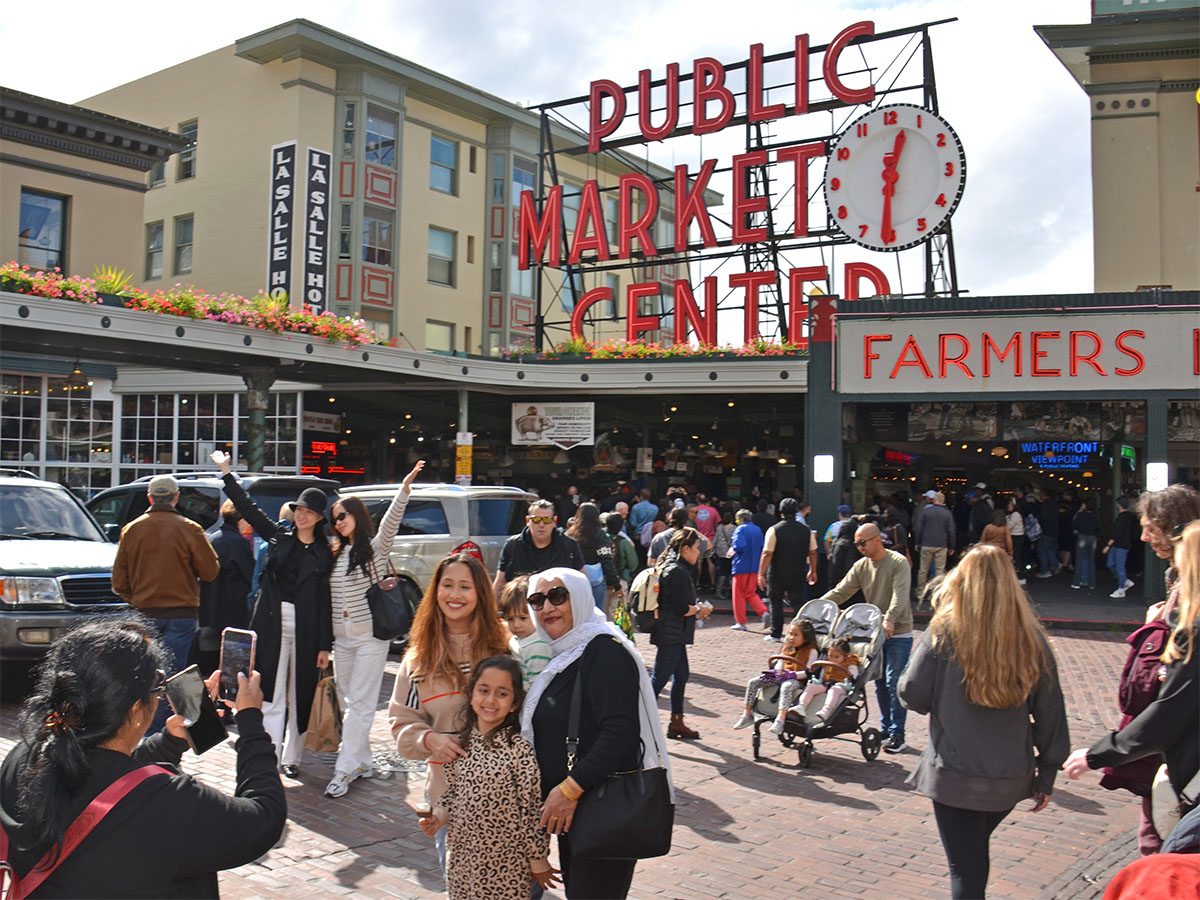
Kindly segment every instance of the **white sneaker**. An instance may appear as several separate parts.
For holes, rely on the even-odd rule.
[[[769,642],[782,643],[783,641],[782,637],[775,637],[771,635],[764,636],[764,642]]]
[[[1126,596],[1126,590],[1123,588],[1119,588],[1110,593],[1110,598],[1122,598]]]
[[[1020,585],[1025,585],[1027,584],[1027,580],[1023,577],[1019,577],[1016,582]]]
[[[360,778],[369,779],[373,777],[375,773],[372,766],[360,765],[351,774],[354,779]]]
[[[753,721],[752,716],[742,714],[733,726],[734,730],[739,730],[747,727],[751,725]]]
[[[734,622],[734,624],[730,626],[730,630],[741,631],[746,631],[748,627],[744,624]]]
[[[770,733],[777,735],[783,734],[784,730],[784,719],[778,717],[769,728]]]
[[[1124,583],[1123,590],[1127,590],[1134,587],[1134,581],[1128,578]]]
[[[332,798],[337,798],[345,795],[348,791],[349,785],[355,778],[354,774],[341,772],[335,772],[334,777],[325,789],[325,796]]]

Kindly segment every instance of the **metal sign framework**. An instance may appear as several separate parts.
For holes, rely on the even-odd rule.
[[[818,251],[831,270],[836,246],[853,243],[834,227],[827,209],[823,225],[809,228],[805,237],[781,236],[776,227],[793,187],[776,192],[771,169],[775,162],[744,168],[744,194],[768,199],[764,211],[746,214],[746,227],[766,227],[768,240],[743,244],[726,237],[707,247],[691,240],[680,254],[671,248],[649,258],[638,249],[626,260],[565,262],[561,285],[546,296],[543,264],[536,260],[536,348],[543,351],[550,333],[570,333],[570,313],[556,319],[552,311],[565,309],[563,294],[569,292],[569,305],[572,310],[583,292],[580,286],[582,273],[626,271],[633,282],[642,281],[636,270],[646,266],[675,266],[678,273],[694,272],[693,263],[716,262],[711,275],[731,259],[742,258],[745,272],[775,271],[775,281],[760,289],[758,325],[762,336],[785,341],[789,333],[788,308],[782,283],[783,272],[792,265],[785,254],[801,251]],[[859,50],[862,65],[841,75],[876,73],[862,49],[869,44],[904,39],[903,45],[872,80],[876,93],[871,103],[854,105],[835,98],[809,102],[807,113],[828,112],[832,126],[838,112],[846,115],[828,134],[776,139],[774,127],[800,117],[751,122],[746,112],[748,89],[730,89],[741,102],[726,127],[743,126],[746,152],[774,151],[820,140],[830,145],[845,125],[869,109],[919,91],[923,107],[939,112],[930,28],[957,20],[949,18],[854,39],[849,45]],[[584,135],[588,129],[563,113],[574,106],[588,112],[590,96],[579,96],[535,106],[541,115],[536,200],[542,210],[549,188],[560,184],[558,159],[562,156],[579,157],[589,153],[587,142],[556,147],[551,123],[555,120]],[[891,297],[958,297],[959,289],[951,223],[948,219],[941,230],[924,243],[924,289],[909,293],[893,291]],[[646,145],[641,134],[609,139],[599,153],[617,159],[622,166],[646,175],[662,194],[674,194],[673,176],[654,177],[649,170],[618,149]],[[733,289],[718,295],[717,312],[745,311],[742,291]],[[921,55],[921,74],[918,82],[898,84],[918,51]],[[611,321],[622,317],[597,315],[594,307],[584,314],[584,325],[593,327],[603,319]],[[565,261],[569,258],[569,235],[565,216],[558,230]],[[764,65],[792,58],[792,51],[762,57]],[[663,141],[688,135],[690,126],[680,123]],[[820,179],[809,179],[809,203],[821,190]],[[727,73],[748,69],[748,60],[725,65]],[[711,219],[730,231],[733,224],[708,210]],[[794,82],[766,85],[767,91],[794,87]],[[733,164],[715,167],[713,174],[733,172]],[[826,50],[830,44],[812,45],[810,56]],[[692,72],[680,72],[678,82],[693,81]],[[651,89],[665,87],[666,78],[650,82]],[[679,109],[695,105],[680,96]],[[617,191],[614,186],[599,188],[601,194]],[[622,88],[627,95],[638,90],[634,86]],[[626,118],[638,116],[636,105]],[[661,114],[665,108],[656,106],[651,112]]]

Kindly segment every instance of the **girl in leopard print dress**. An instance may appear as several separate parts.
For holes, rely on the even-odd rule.
[[[450,900],[529,900],[531,880],[536,880],[543,888],[554,887],[556,871],[548,864],[549,836],[540,826],[541,805],[540,772],[532,746],[520,736],[520,707],[525,695],[520,664],[510,656],[488,658],[477,665],[466,690],[469,701],[459,742],[468,753],[445,766],[447,788],[430,815],[419,820],[422,830],[431,835],[448,824],[447,888]]]

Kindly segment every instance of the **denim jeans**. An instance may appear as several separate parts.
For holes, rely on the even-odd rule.
[[[1096,535],[1078,535],[1076,540],[1075,557],[1075,569],[1073,582],[1074,586],[1096,587],[1095,560],[1095,551],[1097,540]]]
[[[1058,547],[1056,538],[1044,532],[1036,543],[1036,548],[1039,565],[1039,571],[1043,573],[1052,571],[1060,565],[1057,555]]]
[[[1124,589],[1127,579],[1126,564],[1129,550],[1124,548],[1119,548],[1114,546],[1110,548],[1107,554],[1107,567],[1116,577],[1118,589]]]
[[[162,642],[168,651],[169,657],[169,668],[168,675],[173,675],[186,667],[191,647],[197,629],[198,617],[182,617],[180,618],[154,618],[150,620],[157,631]],[[161,731],[172,711],[168,703],[161,702],[147,734],[154,734]]]
[[[877,700],[880,708],[881,730],[885,736],[899,735],[902,740],[905,736],[906,712],[896,693],[897,683],[911,655],[913,643],[912,632],[885,640],[883,647],[883,657],[884,665],[883,676],[875,681]]]
[[[672,714],[682,714],[686,684],[690,674],[687,652],[687,645],[681,643],[659,646],[657,652],[653,669],[652,684],[656,698],[669,679],[672,681],[670,704]]]

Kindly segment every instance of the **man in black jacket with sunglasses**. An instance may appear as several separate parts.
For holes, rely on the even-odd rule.
[[[537,499],[530,504],[526,519],[526,527],[519,533],[508,538],[502,550],[499,564],[493,583],[494,592],[498,598],[506,582],[522,575],[528,575],[556,567],[572,568],[583,573],[584,561],[583,553],[576,540],[559,531],[552,503],[544,499]]]

